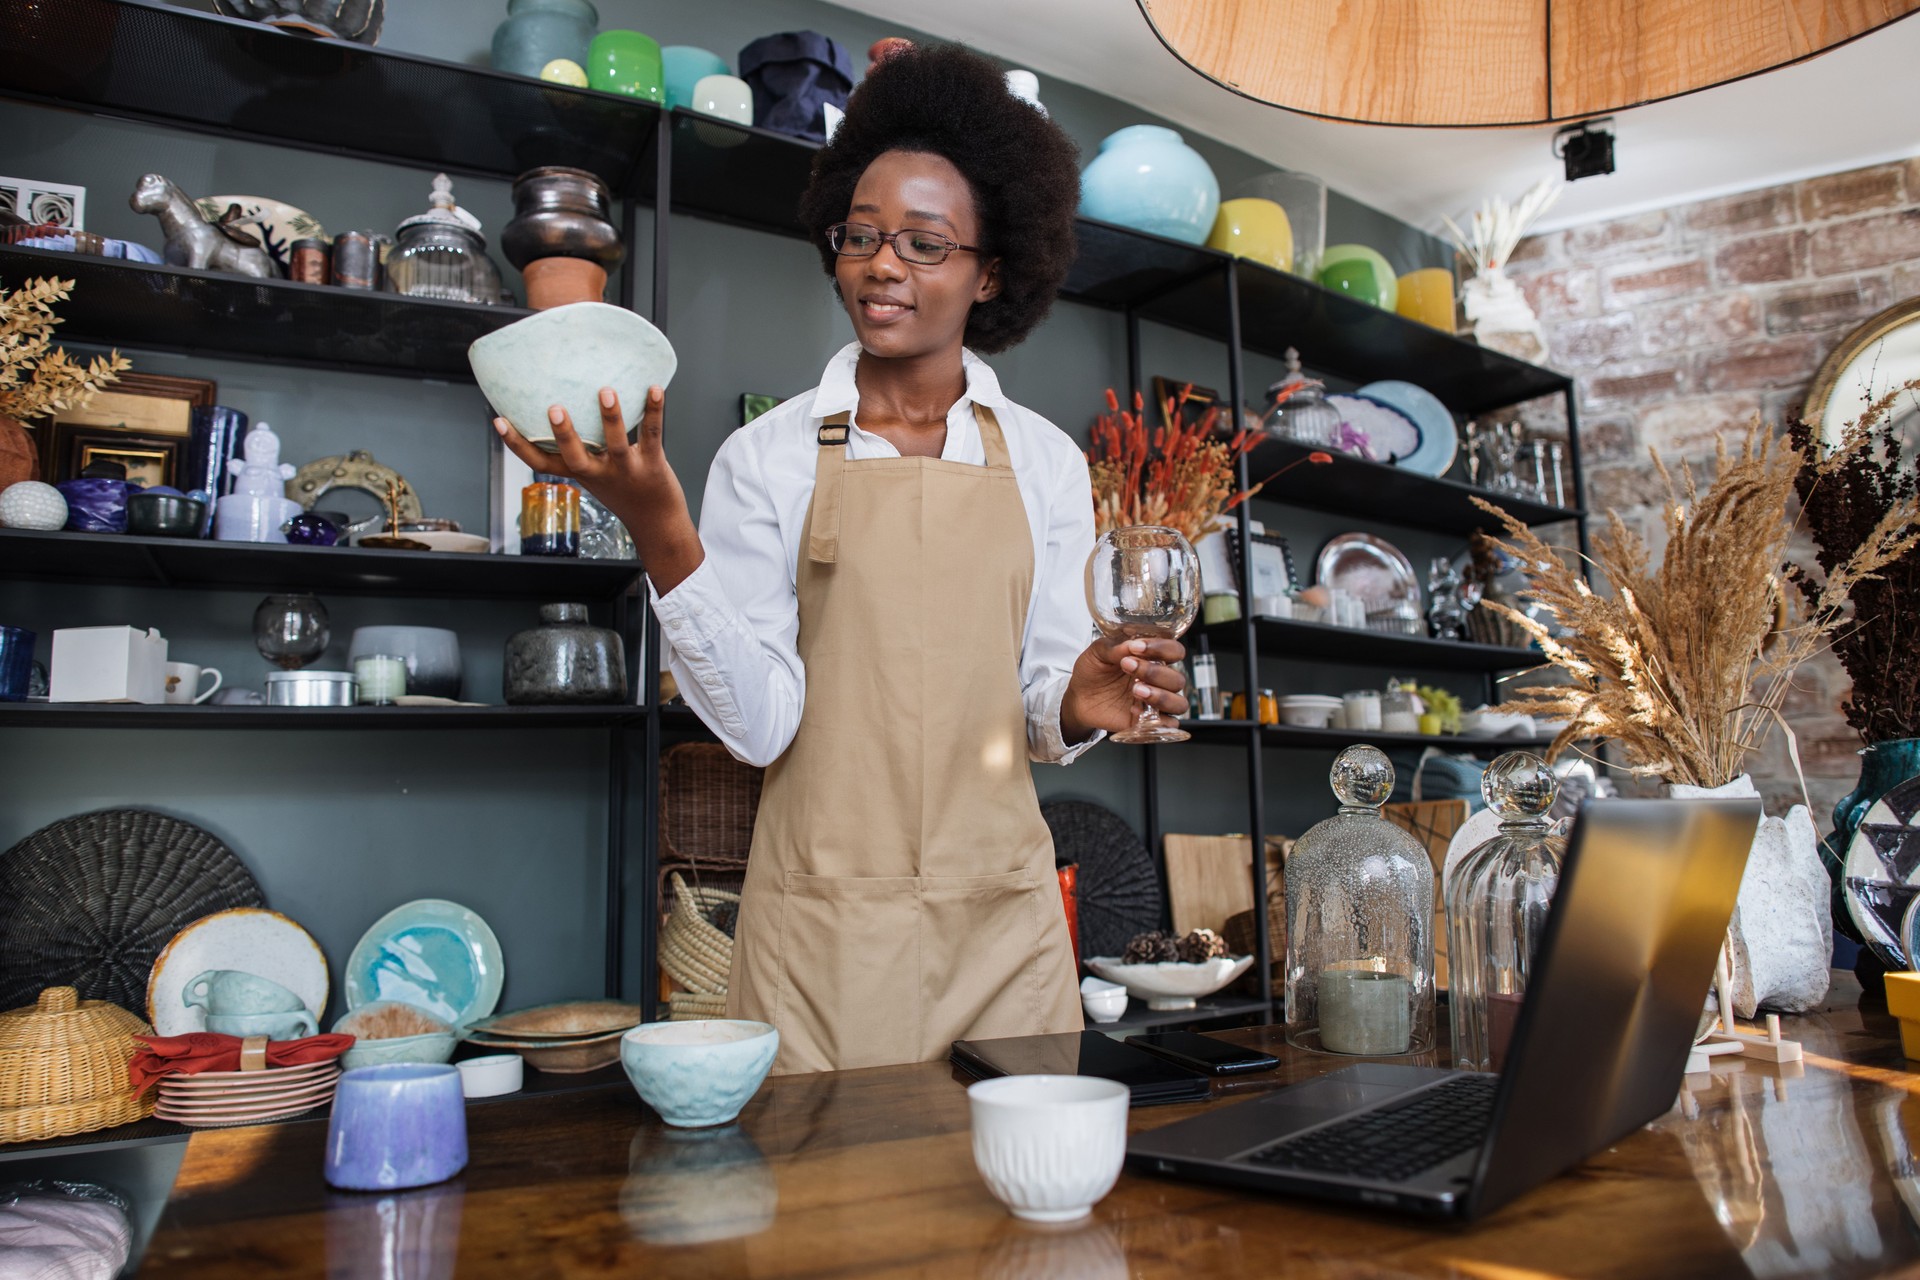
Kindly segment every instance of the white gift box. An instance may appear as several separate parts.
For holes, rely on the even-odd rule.
[[[157,630],[120,626],[58,629],[53,632],[48,696],[51,702],[108,702],[156,704],[164,703],[165,667],[168,656],[168,642]]]

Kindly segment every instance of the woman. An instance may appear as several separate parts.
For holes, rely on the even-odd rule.
[[[607,451],[589,455],[558,406],[551,413],[561,464],[625,522],[640,549],[680,690],[737,757],[768,766],[734,945],[728,1014],[769,1021],[781,1031],[780,1071],[838,1069],[944,1057],[952,1040],[1078,1030],[1082,1019],[1049,838],[1025,760],[1068,762],[1108,731],[1128,727],[1143,700],[1168,717],[1186,711],[1175,640],[1082,643],[1090,632],[1082,582],[1093,535],[1085,458],[1058,428],[1008,400],[976,351],[1006,350],[1041,322],[1071,262],[1078,185],[1073,144],[1041,113],[1008,93],[997,66],[956,46],[902,52],[878,66],[852,96],[836,138],[818,154],[801,210],[857,337],[827,367],[819,384],[731,435],[713,461],[698,531],[662,450],[663,392],[651,387],[637,442],[629,446],[612,391],[601,392]],[[556,465],[496,420],[512,451],[543,471]]]

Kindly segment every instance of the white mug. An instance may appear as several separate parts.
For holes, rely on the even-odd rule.
[[[169,662],[165,664],[164,699],[167,704],[184,705],[205,703],[221,688],[223,677],[219,670],[181,662]],[[213,676],[213,684],[203,692],[199,692],[200,680],[205,675]]]

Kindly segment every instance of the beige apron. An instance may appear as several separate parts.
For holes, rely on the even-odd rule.
[[[1082,1021],[1050,834],[1040,814],[1027,763],[1026,719],[1018,672],[1035,559],[1028,520],[1001,430],[992,411],[976,405],[986,466],[921,457],[847,460],[848,414],[825,419],[796,585],[806,702],[794,742],[767,770],[733,949],[728,1014],[771,1022],[780,1032],[779,1072],[843,1069],[942,1058],[953,1040],[1079,1030]]]

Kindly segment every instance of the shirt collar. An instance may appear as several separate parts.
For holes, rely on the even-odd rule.
[[[861,345],[856,341],[842,348],[825,367],[814,396],[812,417],[823,418],[844,411],[857,412],[858,394],[855,372]],[[962,359],[966,385],[962,400],[983,405],[998,411],[1006,409],[1008,402],[992,368],[969,349],[963,349]]]

